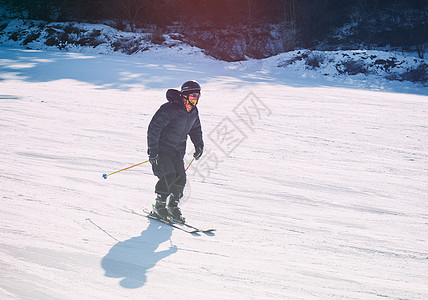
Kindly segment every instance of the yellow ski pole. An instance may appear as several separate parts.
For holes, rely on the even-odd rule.
[[[118,171],[113,172],[113,173],[108,174],[104,174],[101,176],[105,179],[107,179],[108,176],[115,174],[128,169],[138,166],[145,163],[149,162],[149,160],[142,162],[126,168],[122,169]]]
[[[194,157],[187,167],[185,171],[187,171],[192,163],[193,163],[195,159]]]

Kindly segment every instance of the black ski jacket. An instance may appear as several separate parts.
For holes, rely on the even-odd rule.
[[[147,137],[148,151],[151,156],[159,153],[159,151],[174,153],[179,153],[183,158],[185,154],[187,137],[189,135],[194,146],[203,146],[202,131],[198,111],[196,106],[188,113],[182,99],[181,94],[178,90],[169,89],[166,95],[168,102],[162,105],[154,115],[148,127]]]

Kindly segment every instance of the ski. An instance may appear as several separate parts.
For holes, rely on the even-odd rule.
[[[200,232],[208,234],[213,234],[214,231],[216,231],[216,229],[200,229],[187,223],[180,220],[177,220],[173,218],[171,220],[175,223],[184,225],[185,226],[189,228],[191,228]]]
[[[187,222],[175,219],[170,216],[168,218],[171,223],[174,224],[180,224],[184,226],[192,229],[197,232],[201,232],[207,234],[213,234],[214,231],[216,231],[216,229],[201,229],[192,225],[188,224]],[[152,213],[145,210],[143,211],[149,215]]]
[[[158,221],[164,224],[168,225],[172,227],[194,235],[199,235],[199,230],[196,229],[188,230],[179,226],[172,222],[158,217],[150,213],[144,216],[147,217],[147,218]],[[138,214],[137,212],[136,214]]]
[[[136,212],[134,210],[122,209],[123,211],[148,218],[162,223],[166,225],[170,226],[179,230],[189,233],[193,235],[200,235],[196,229],[188,230],[177,225],[176,224],[164,219],[159,218],[151,213],[144,210],[145,213],[147,213],[147,215]]]

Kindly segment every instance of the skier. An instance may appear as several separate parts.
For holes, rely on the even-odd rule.
[[[183,159],[186,151],[186,146],[187,136],[189,135],[195,148],[194,157],[197,160],[202,156],[204,144],[202,137],[201,125],[198,112],[197,105],[201,92],[201,86],[195,81],[187,81],[181,87],[181,91],[173,89],[169,89],[166,94],[168,102],[162,105],[154,115],[148,127],[147,137],[149,161],[152,165],[153,174],[159,178],[155,188],[156,198],[153,213],[161,218],[166,219],[168,215],[177,220],[184,221],[178,204],[183,195],[184,188],[186,183],[186,177]],[[168,204],[166,202],[170,196]]]

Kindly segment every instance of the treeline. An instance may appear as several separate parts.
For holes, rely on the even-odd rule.
[[[388,27],[390,21],[398,23],[388,28],[389,38],[399,41],[409,39],[408,35],[412,33],[412,40],[407,42],[411,44],[426,42],[427,30],[426,18],[427,10],[426,0],[355,0],[351,1],[335,0],[0,0],[8,6],[10,10],[24,18],[49,21],[73,21],[96,22],[108,20],[115,21],[118,26],[127,27],[131,30],[149,25],[164,26],[179,23],[193,28],[222,29],[238,26],[251,26],[256,27],[262,24],[283,24],[286,28],[294,31],[298,36],[299,43],[304,46],[313,46],[315,41],[324,40],[331,32],[333,28],[340,27],[357,15],[361,24],[357,38],[375,40],[383,35],[381,26]],[[409,20],[409,14],[423,14],[416,21]],[[409,23],[404,26],[398,24],[405,21]],[[385,21],[385,14],[390,17]]]
[[[357,12],[369,14],[379,10],[393,10],[399,12],[405,9],[425,10],[427,4],[426,0],[355,0],[351,1],[335,0],[3,0],[3,2],[8,3],[17,11],[29,18],[50,21],[73,20],[96,21],[107,19],[126,21],[135,24],[150,24],[167,25],[176,21],[221,26],[262,22],[276,23],[285,21],[312,24],[314,29],[318,25],[327,26],[336,24],[351,14]]]

